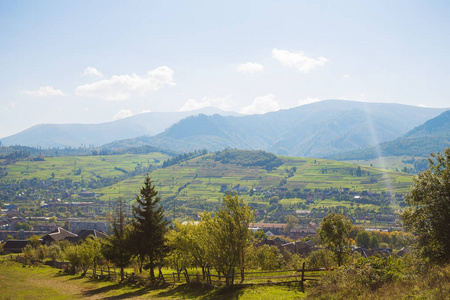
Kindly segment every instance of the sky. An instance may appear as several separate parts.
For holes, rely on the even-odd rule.
[[[0,5],[0,138],[14,134],[38,124],[103,123],[151,111],[187,111],[209,106],[245,114],[265,113],[328,99],[343,99],[368,102],[397,103],[430,107],[450,107],[450,1],[398,1],[388,0],[366,1],[231,1],[39,1],[1,0]]]

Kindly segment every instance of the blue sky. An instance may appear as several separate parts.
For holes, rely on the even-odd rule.
[[[372,102],[389,102],[431,107],[450,107],[450,2],[445,1],[120,1],[10,1],[0,1],[0,139],[40,123],[100,123],[149,111],[177,111],[212,106],[248,114],[278,110],[327,99],[343,99]]]

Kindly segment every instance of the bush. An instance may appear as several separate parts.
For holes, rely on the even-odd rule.
[[[310,254],[307,258],[306,262],[307,268],[322,268],[329,269],[332,267],[336,266],[336,263],[334,259],[334,254],[330,250],[322,249],[321,250],[315,251]]]

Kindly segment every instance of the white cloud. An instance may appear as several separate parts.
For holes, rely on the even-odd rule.
[[[116,113],[115,117],[114,115],[114,120],[120,119],[128,117],[133,116],[133,112],[132,114],[131,110],[125,110],[123,109]]]
[[[198,101],[194,99],[188,99],[179,110],[180,111],[188,111],[195,110],[207,107],[217,107],[220,109],[225,110],[225,111],[230,109],[230,96],[226,96],[224,97],[204,97],[200,100]]]
[[[200,101],[196,101],[195,99],[188,99],[179,110],[180,111],[188,111],[200,109],[202,108],[211,106],[211,105],[210,101],[204,98]]]
[[[342,77],[346,78],[350,78],[351,76],[347,74]]]
[[[257,72],[259,72],[263,70],[263,66],[260,64],[249,62],[242,64],[239,65],[237,71],[246,74],[253,74]]]
[[[299,100],[298,103],[299,106],[313,103],[321,101],[319,98],[315,97],[307,97],[307,98]]]
[[[319,66],[323,66],[329,60],[324,57],[320,57],[317,59],[311,58],[302,52],[291,52],[286,50],[272,49],[272,57],[280,62],[283,66],[287,67],[294,68],[298,71],[305,74],[309,72],[313,69]]]
[[[256,97],[251,105],[245,107],[240,110],[240,113],[245,114],[261,114],[273,111],[278,111],[280,108],[279,104],[275,99],[274,101],[275,96],[273,94],[269,94],[264,96]]]
[[[57,90],[50,86],[42,86],[44,87],[40,87],[38,90],[30,91],[22,91],[23,94],[26,94],[33,97],[37,97],[41,98],[59,96],[66,96],[61,90]]]
[[[90,76],[103,78],[103,74],[95,68],[90,66],[88,66],[84,71],[82,74],[82,76]]]
[[[146,76],[141,77],[134,73],[130,75],[115,75],[108,79],[101,80],[96,82],[79,86],[75,89],[75,93],[79,96],[115,101],[127,100],[134,96],[143,96],[149,91],[156,91],[167,85],[175,85],[173,78],[173,70],[166,66],[162,66],[148,72]]]

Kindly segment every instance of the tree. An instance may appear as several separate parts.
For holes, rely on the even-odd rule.
[[[357,245],[363,248],[369,248],[371,241],[369,233],[367,231],[363,231],[359,233],[358,233],[356,237],[356,241]]]
[[[63,229],[68,230],[66,231],[71,231],[70,222],[69,220],[66,220],[64,224]]]
[[[131,258],[131,254],[129,250],[129,228],[126,221],[125,214],[125,206],[121,197],[116,204],[115,210],[112,221],[113,230],[113,234],[104,240],[102,247],[102,253],[105,258],[113,263],[120,268],[121,280],[125,279],[124,278],[124,268],[128,266],[130,262]]]
[[[292,215],[289,215],[285,217],[286,225],[283,230],[285,234],[289,235],[291,230],[292,229],[296,227],[299,223],[299,219]]]
[[[148,174],[140,190],[140,194],[136,198],[136,204],[133,208],[132,235],[133,254],[137,256],[140,263],[140,270],[142,273],[142,266],[145,261],[149,261],[146,266],[150,271],[150,277],[153,282],[155,278],[154,270],[162,261],[168,250],[165,237],[168,227],[169,222],[164,218],[164,209],[160,203],[160,198]]]
[[[329,215],[323,218],[320,228],[318,229],[318,233],[321,240],[325,247],[333,252],[335,256],[337,262],[340,267],[341,265],[345,254],[350,251],[350,241],[348,237],[348,234],[352,228],[352,224],[350,220],[342,214],[330,213]]]
[[[192,266],[201,267],[203,276],[206,276],[205,269],[208,263],[206,254],[207,246],[207,241],[205,238],[206,234],[207,236],[205,224],[206,223],[202,222],[197,223],[190,222],[183,224],[175,223],[176,229],[171,243],[173,248],[175,248],[183,252],[187,260],[192,262]]]
[[[210,264],[226,277],[226,285],[233,284],[236,268],[241,271],[241,279],[244,280],[244,273],[245,253],[246,249],[250,244],[251,233],[248,228],[254,216],[254,214],[250,207],[243,202],[236,194],[232,195],[228,194],[223,198],[224,207],[215,213],[213,218],[210,214],[205,214],[202,219],[205,223],[206,229],[206,234],[208,239],[207,254]]]
[[[423,172],[418,174],[414,179],[414,186],[411,190],[410,194],[406,196],[406,203],[410,205],[401,215],[402,221],[407,230],[412,232],[415,237],[415,248],[418,254],[434,263],[445,263],[450,262],[450,156],[450,148],[446,147],[442,153],[432,154],[429,160],[429,168]]]
[[[175,269],[178,274],[178,278],[180,281],[180,275],[181,271],[189,267],[193,266],[193,262],[192,255],[190,255],[189,250],[184,247],[183,243],[179,243],[184,237],[184,232],[176,230],[170,230],[167,235],[168,246],[170,250],[169,254],[165,257],[165,261],[168,266]]]

